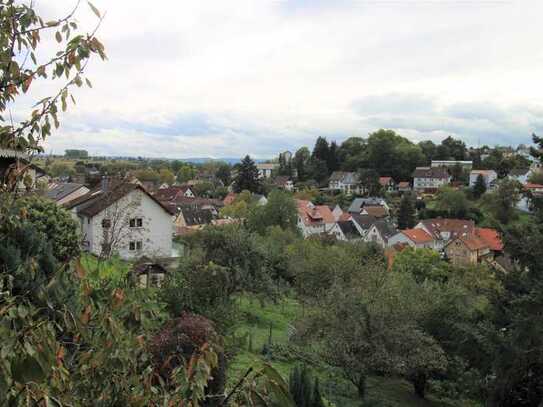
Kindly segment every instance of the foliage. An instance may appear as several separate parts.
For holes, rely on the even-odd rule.
[[[295,366],[291,372],[289,378],[289,391],[297,407],[325,407],[320,392],[318,379],[314,379],[306,365],[302,366]]]
[[[234,188],[236,192],[240,192],[246,190],[251,192],[256,193],[260,192],[261,186],[259,178],[259,173],[256,165],[248,154],[242,161],[239,166],[237,174],[234,180]]]
[[[398,228],[402,230],[411,228],[415,226],[416,222],[416,213],[414,205],[414,200],[411,194],[404,194],[400,202],[400,206],[398,212]]]
[[[468,218],[469,213],[471,209],[471,206],[464,192],[460,190],[456,190],[449,187],[444,187],[439,190],[436,200],[435,207],[438,211],[446,213],[446,217],[464,219]]]
[[[480,173],[477,177],[476,181],[472,189],[473,196],[477,199],[481,197],[486,191],[487,189],[486,184],[484,178]]]
[[[394,257],[393,271],[397,272],[408,273],[413,276],[416,281],[422,284],[425,280],[445,282],[448,279],[450,272],[448,264],[442,260],[437,252],[431,249],[417,249],[407,248]]]
[[[516,206],[521,198],[522,185],[519,182],[514,180],[504,179],[499,182],[496,190],[486,194],[483,200],[483,204],[490,212],[501,224],[506,225],[517,218]]]
[[[247,223],[249,228],[262,234],[269,226],[278,226],[286,230],[297,230],[297,206],[291,194],[287,192],[279,190],[274,190],[269,194],[267,204],[262,206],[254,206],[250,212]]]
[[[65,80],[56,94],[37,101],[29,118],[16,124],[6,124],[0,128],[0,146],[26,152],[28,150],[43,151],[39,143],[51,134],[53,127],[59,128],[58,112],[67,110],[68,99],[75,101],[70,91],[74,86],[82,87],[84,79],[89,87],[91,82],[84,76],[87,63],[94,54],[106,59],[103,46],[93,32],[85,35],[79,32],[75,16],[79,4],[64,17],[46,22],[38,14],[33,3],[27,4],[8,0],[3,2],[0,14],[0,23],[2,27],[0,37],[0,70],[4,73],[0,85],[0,115],[19,97],[23,99],[40,80]],[[55,49],[49,46],[54,43],[48,39],[55,39],[59,46]],[[101,20],[99,11],[93,6],[92,9]],[[25,55],[29,58],[22,59],[20,55]],[[42,38],[47,45],[42,45]],[[48,49],[51,54],[47,55]]]

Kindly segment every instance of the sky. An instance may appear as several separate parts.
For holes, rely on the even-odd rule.
[[[249,154],[257,158],[268,158],[288,149],[293,151],[304,145],[312,147],[318,135],[340,142],[351,136],[363,137],[380,128],[391,128],[414,142],[430,139],[437,143],[449,135],[462,139],[468,146],[528,143],[533,132],[543,133],[543,48],[541,44],[543,4],[541,0],[251,0],[159,0],[93,0],[93,4],[106,15],[98,33],[110,60],[93,60],[87,70],[94,87],[75,90],[77,105],[62,115],[60,128],[45,142],[46,152],[60,154],[67,148],[85,148],[92,154],[177,158],[200,157],[239,157]],[[75,0],[34,0],[45,19],[66,14]],[[86,31],[92,30],[97,20],[83,1],[76,17]],[[33,95],[47,94],[52,85],[44,83]]]

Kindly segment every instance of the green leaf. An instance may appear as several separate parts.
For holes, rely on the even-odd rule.
[[[88,4],[91,9],[95,15],[99,18],[101,18],[101,16],[99,10],[89,1],[88,0]]]
[[[62,36],[60,32],[58,30],[55,35],[55,37],[58,43],[59,41],[59,44],[62,40]]]
[[[87,78],[85,78],[85,81],[88,87],[91,88],[92,88],[92,84],[90,80]]]

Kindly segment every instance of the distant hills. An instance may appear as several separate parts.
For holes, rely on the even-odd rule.
[[[237,164],[241,162],[241,158],[222,158],[200,157],[195,157],[193,158],[187,158],[179,159],[179,161],[196,164],[202,164],[213,161],[221,162],[225,162],[231,165]],[[270,159],[252,159],[257,163],[262,163],[267,161]]]

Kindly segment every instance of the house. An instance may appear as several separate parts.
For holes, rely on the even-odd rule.
[[[389,222],[385,220],[376,220],[370,228],[364,239],[367,242],[371,242],[375,243],[384,249],[389,245],[389,239],[397,234],[397,229]]]
[[[388,243],[390,247],[391,246],[401,243],[417,249],[425,248],[434,249],[434,237],[427,232],[423,229],[407,229],[405,230],[400,230],[397,234],[390,238]]]
[[[474,170],[470,172],[469,181],[469,185],[472,189],[475,185],[480,174],[482,176],[486,187],[488,189],[492,188],[497,180],[498,177],[496,172],[493,170]]]
[[[453,240],[458,237],[470,235],[474,233],[475,227],[475,223],[470,220],[436,218],[434,219],[429,219],[421,220],[415,227],[415,229],[423,229],[434,238],[434,247],[436,251],[441,251],[449,241]]]
[[[424,192],[435,192],[440,188],[450,183],[451,178],[446,167],[417,167],[413,174],[413,187],[415,191]]]
[[[388,176],[386,177],[379,177],[379,183],[383,189],[384,190],[388,192],[392,192],[396,190],[396,184],[393,178]]]
[[[214,213],[212,209],[200,207],[193,205],[185,205],[178,208],[178,212],[175,219],[175,223],[176,235],[180,236],[189,234],[194,231],[202,229],[205,226],[211,224],[213,220],[217,217],[217,213]]]
[[[158,189],[154,194],[154,197],[160,201],[165,202],[175,202],[179,197],[190,198],[195,198],[196,196],[191,187],[185,184],[186,185],[181,185]]]
[[[494,229],[488,228],[475,228],[475,234],[487,244],[491,252],[493,252],[494,256],[498,256],[502,254],[504,249],[504,244],[500,235],[499,232]]]
[[[79,219],[84,250],[99,256],[116,252],[124,259],[132,259],[144,256],[153,257],[169,257],[172,253],[173,218],[174,212],[148,192],[140,184],[103,179],[99,187],[92,190],[86,194],[65,204],[66,208],[72,211],[74,218]]]
[[[411,187],[409,182],[407,181],[402,181],[398,183],[397,188],[399,192],[409,192],[411,191]]]
[[[325,234],[330,234],[339,237],[341,233],[334,216],[329,207],[324,205],[315,205],[309,201],[303,200],[297,200],[298,216],[298,226],[301,231],[304,238],[314,235]]]
[[[348,209],[348,213],[356,213],[360,214],[365,206],[371,207],[380,206],[384,207],[388,214],[390,210],[388,205],[384,199],[376,197],[369,197],[367,198],[355,198],[352,202]]]
[[[358,194],[362,192],[362,191],[357,173],[353,172],[334,171],[331,176],[329,180],[329,189],[333,191],[340,191],[346,194]]]
[[[257,163],[256,166],[258,170],[260,180],[261,179],[268,179],[272,177],[272,173],[280,166],[276,163]]]
[[[133,282],[133,284],[139,288],[160,288],[169,273],[169,271],[165,265],[164,262],[151,260],[150,258],[144,256],[137,260],[133,267],[128,274],[129,279]]]
[[[352,220],[341,220],[337,222],[340,232],[337,240],[350,241],[357,241],[362,240],[363,236],[362,235]]]
[[[350,215],[355,226],[358,230],[362,237],[366,236],[373,225],[377,220],[376,218],[370,215],[365,215],[353,213]]]
[[[367,206],[362,207],[360,214],[363,215],[367,215],[372,216],[378,219],[382,219],[387,217],[389,216],[389,212],[387,210],[384,206],[371,206],[367,205]]]
[[[46,197],[54,201],[59,205],[64,205],[64,204],[82,196],[86,194],[91,190],[82,184],[76,183],[54,183],[45,194]]]
[[[445,247],[445,253],[450,262],[454,265],[461,266],[468,266],[475,265],[484,261],[488,258],[492,258],[492,254],[488,245],[486,242],[475,234],[471,234],[466,236],[459,236],[449,242]]]
[[[274,179],[274,184],[275,184],[277,188],[282,189],[288,191],[293,191],[294,189],[294,184],[290,177],[286,176],[279,176]]]
[[[431,167],[437,168],[438,167],[452,168],[453,167],[460,166],[464,169],[467,170],[471,170],[473,166],[473,161],[451,160],[432,160],[431,163]]]
[[[527,183],[523,185],[525,190],[529,191],[534,194],[539,194],[543,193],[543,185],[539,184],[531,183]]]
[[[529,168],[525,168],[521,169],[516,168],[511,170],[508,176],[509,179],[518,181],[522,184],[524,184],[528,183],[528,178],[532,175],[533,171]]]

